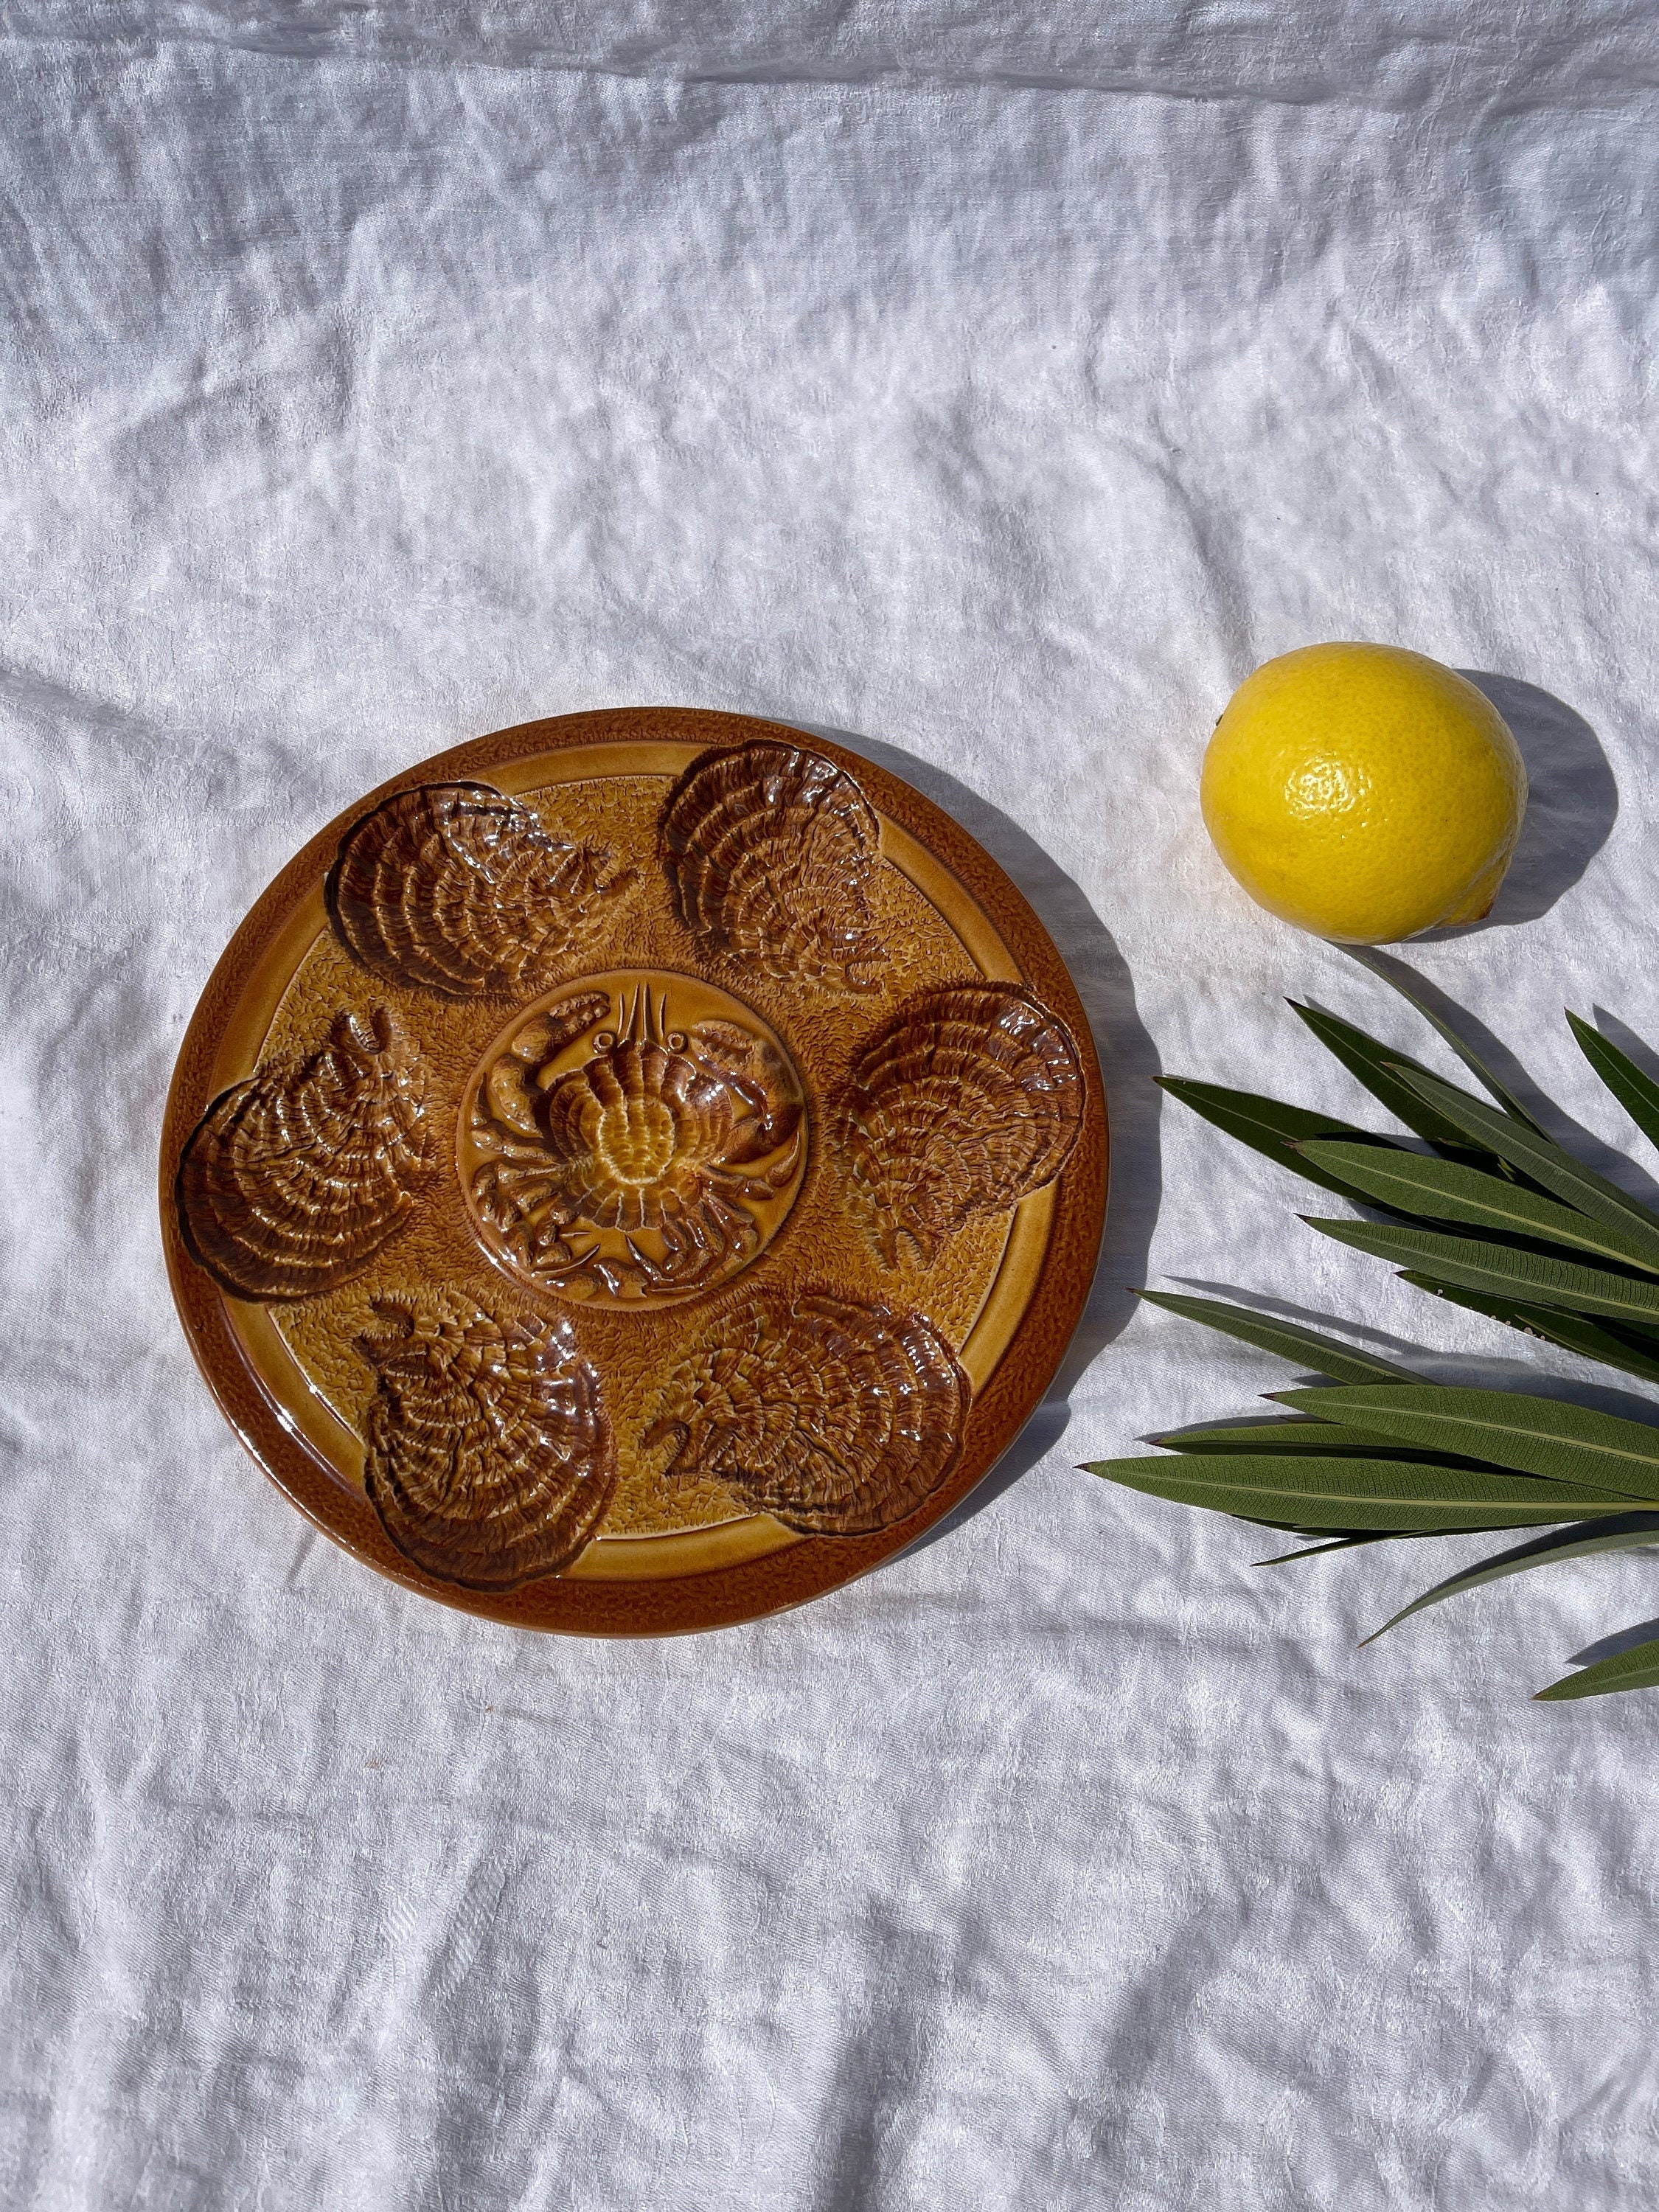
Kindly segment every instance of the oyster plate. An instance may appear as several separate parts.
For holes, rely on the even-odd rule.
[[[163,1128],[161,1212],[172,1285],[194,1353],[227,1418],[268,1476],[324,1531],[377,1571],[449,1604],[514,1625],[592,1635],[710,1629],[801,1603],[875,1567],[957,1504],[993,1466],[1043,1395],[1084,1308],[1103,1226],[1108,1136],[1100,1074],[1077,993],[1041,922],[982,847],[907,782],[818,737],[746,717],[642,708],[564,716],[482,737],[398,776],[312,840],[258,901],[213,973],[181,1048]]]

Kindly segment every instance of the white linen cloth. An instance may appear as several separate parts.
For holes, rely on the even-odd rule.
[[[1235,682],[1267,654],[1327,636],[1393,640],[1503,678],[1536,780],[1529,839],[1494,926],[1411,950],[1411,965],[1492,1030],[1595,1139],[1640,1150],[1559,1018],[1601,1004],[1659,1042],[1652,931],[1655,26],[1640,0],[1316,0],[714,7],[12,0],[0,11],[5,1218],[3,2202],[61,2212],[930,2208],[1626,2208],[1656,2201],[1655,1696],[1543,1708],[1526,1698],[1594,1640],[1659,1610],[1644,1559],[1553,1571],[1445,1607],[1363,1655],[1355,1638],[1478,1545],[1407,1546],[1267,1572],[1249,1531],[1107,1487],[1073,1468],[1161,1425],[1244,1412],[1291,1371],[1131,1302],[1134,1282],[1231,1285],[1432,1349],[1431,1372],[1609,1380],[1419,1296],[1296,1223],[1310,1194],[1157,1093],[1160,1067],[1354,1110],[1358,1095],[1281,1003],[1310,994],[1448,1069],[1445,1052],[1376,981],[1253,908],[1218,868],[1194,803],[1201,744]],[[244,908],[299,842],[380,777],[467,736],[544,713],[667,701],[777,715],[891,749],[1021,876],[1075,965],[1110,1076],[1115,1189],[1097,1295],[1062,1382],[982,1509],[878,1575],[793,1615],[702,1638],[630,1645],[534,1638],[481,1624],[384,1584],[311,1532],[243,1456],[193,1371],[163,1280],[153,1173],[164,1085],[197,994]]]

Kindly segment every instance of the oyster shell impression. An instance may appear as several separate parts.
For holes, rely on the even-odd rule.
[[[609,849],[592,842],[564,843],[548,836],[532,812],[485,783],[423,786],[397,793],[362,818],[344,836],[325,884],[325,902],[337,935],[359,962],[383,979],[455,999],[530,994],[550,986],[585,932],[599,902],[631,879],[634,871],[616,867]]]
[[[939,1488],[957,1462],[972,1388],[949,1345],[926,1316],[879,1304],[864,1304],[823,1291],[794,1295],[764,1294],[719,1323],[671,1383],[646,1443],[676,1443],[668,1479],[714,1478],[737,1492],[745,1504],[805,1534],[844,1535],[878,1531],[905,1517]]]
[[[490,1048],[474,1081],[459,1128],[462,1180],[480,1237],[498,1263],[538,1287],[580,1302],[654,1306],[708,1290],[744,1267],[775,1234],[795,1197],[805,1166],[804,1097],[799,1078],[781,1042],[749,1007],[697,980],[623,970],[567,993]]]
[[[331,1288],[357,1275],[405,1223],[434,1154],[424,1114],[425,1073],[416,1042],[388,1009],[380,1007],[364,1023],[349,1012],[337,1016],[325,1044],[307,1056],[272,1061],[219,1096],[186,1142],[178,1173],[177,1198],[185,1238],[196,1259],[234,1296],[250,1300],[294,1300]]]
[[[659,826],[659,848],[679,919],[708,952],[780,980],[811,981],[837,989],[861,991],[877,988],[883,958],[867,897],[868,880],[878,860],[879,823],[855,781],[835,763],[800,747],[763,739],[706,754],[692,763],[670,795]]]
[[[522,1320],[506,1324],[453,1292],[374,1301],[377,1326],[358,1337],[358,1349],[377,1372],[377,1389],[365,1422],[367,1493],[392,1541],[406,1557],[434,1576],[476,1589],[501,1592],[569,1565],[594,1535],[615,1492],[619,1472],[614,1437],[596,1369],[579,1356],[568,1322]]]
[[[1028,993],[1006,984],[974,982],[925,990],[908,999],[859,1051],[835,1117],[836,1134],[857,1182],[874,1206],[884,1261],[898,1266],[900,1233],[908,1238],[924,1263],[932,1261],[943,1243],[970,1217],[1007,1210],[1058,1176],[1080,1133],[1084,1101],[1083,1079],[1077,1050],[1065,1026]]]

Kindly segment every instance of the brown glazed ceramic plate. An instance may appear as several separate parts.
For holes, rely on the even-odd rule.
[[[191,1346],[223,1411],[260,1466],[303,1512],[362,1562],[430,1597],[506,1623],[589,1635],[709,1629],[803,1602],[876,1566],[955,1506],[991,1468],[1042,1396],[1083,1310],[1104,1219],[1107,1133],[1099,1072],[1076,991],[1037,917],[976,842],[904,781],[814,736],[730,714],[653,708],[569,715],[483,737],[395,778],[310,842],[258,902],[217,966],[185,1036],[165,1117],[161,1197],[170,1277]]]

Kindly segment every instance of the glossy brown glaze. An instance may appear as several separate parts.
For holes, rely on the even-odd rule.
[[[670,1383],[658,1421],[646,1440],[676,1444],[667,1478],[707,1477],[730,1486],[750,1507],[806,1533],[841,1536],[878,1532],[916,1512],[945,1480],[959,1456],[972,1389],[950,1346],[923,1314],[852,1301],[823,1290],[759,1299],[725,1317]]]
[[[603,1519],[618,1480],[614,1437],[597,1370],[580,1358],[568,1323],[501,1322],[463,1298],[441,1293],[375,1301],[374,1325],[357,1339],[358,1350],[376,1372],[378,1388],[367,1419],[367,1492],[392,1542],[414,1564],[442,1580],[486,1591],[504,1591],[562,1570],[581,1553]]]
[[[625,879],[606,848],[593,842],[568,843],[548,836],[532,815],[489,784],[434,783],[396,793],[353,823],[343,837],[325,885],[329,914],[343,942],[366,968],[380,978],[453,998],[530,995],[556,979],[599,902]]]
[[[286,1300],[310,1297],[358,1275],[408,1219],[433,1152],[423,1103],[427,1076],[414,1038],[387,1009],[377,1008],[367,1023],[344,1012],[336,1018],[325,1045],[303,1059],[274,1060],[216,1099],[185,1144],[179,1171],[178,1200],[181,1226],[195,1256],[222,1285],[240,1298]]]
[[[896,1267],[901,1231],[927,1261],[970,1216],[1009,1209],[1058,1175],[1079,1136],[1085,1096],[1077,1048],[1063,1023],[1023,991],[1001,984],[970,983],[925,991],[908,1000],[860,1051],[839,1104],[837,1136],[876,1214],[884,1258]]]
[[[728,1000],[714,1018],[677,1024],[686,988],[647,973],[611,992],[581,991],[534,1019],[490,1059],[469,1105],[463,1170],[484,1240],[535,1286],[575,1297],[651,1304],[693,1295],[729,1279],[761,1251],[787,1210],[779,1199],[798,1183],[805,1138],[802,1086],[786,1054]],[[562,1064],[577,1036],[586,1047],[569,1066]]]
[[[670,797],[661,821],[661,848],[682,921],[714,956],[752,965],[771,977],[854,990],[871,989],[882,964],[882,950],[869,908],[866,888],[878,856],[879,824],[855,779],[818,751],[765,740],[711,751],[692,763]]]
[[[678,710],[625,710],[531,725],[475,742],[403,775],[319,835],[257,903],[211,978],[180,1053],[163,1137],[163,1224],[175,1294],[194,1350],[237,1433],[296,1504],[362,1560],[416,1590],[505,1622],[580,1633],[644,1634],[707,1628],[801,1602],[877,1565],[963,1498],[1010,1442],[1048,1385],[1088,1293],[1104,1207],[1105,1121],[1098,1073],[1073,985],[1039,923],[981,847],[907,784],[824,740],[743,719]],[[235,1294],[193,1254],[179,1167],[188,1141],[230,1096],[276,1096],[347,1016],[366,1038],[380,1006],[419,1044],[423,1175],[406,1216],[357,1272],[312,1294]],[[556,957],[442,972],[466,991],[441,990],[399,951],[397,983],[346,940],[323,884],[366,820],[415,821],[435,789],[487,786],[556,853],[603,852],[600,889]],[[774,928],[765,962],[685,902],[664,827],[701,774],[759,747],[827,792],[824,850],[849,839],[860,903],[787,962]],[[951,994],[982,993],[965,1015],[990,1060],[983,1101],[1019,1067],[1053,1091],[1018,1143],[991,1146],[1001,1165],[944,1204],[872,1171],[877,1068],[905,1058],[872,1048],[930,1003],[935,1050],[965,1019]],[[491,1229],[473,1187],[483,1167],[525,1170]],[[410,944],[430,940],[421,883],[448,883],[444,863],[398,894]],[[579,1263],[568,1282],[538,1273],[532,1238]],[[605,1248],[639,1270],[613,1292],[591,1262]],[[719,788],[769,788],[752,762]],[[879,1103],[893,1129],[911,1128],[888,1088]],[[799,1451],[778,1453],[768,1437],[793,1423]],[[568,1449],[527,1442],[564,1430]]]

